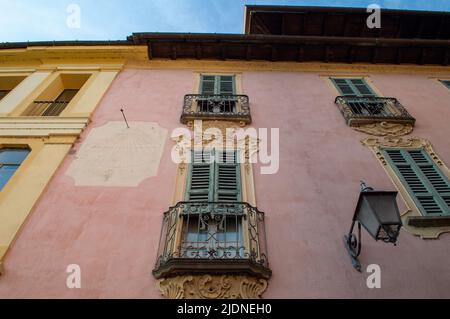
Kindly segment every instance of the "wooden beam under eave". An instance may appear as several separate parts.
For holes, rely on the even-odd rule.
[[[327,64],[328,63],[330,58],[331,50],[329,45],[326,45],[325,48],[324,56],[324,60]]]
[[[347,14],[345,14],[344,17],[344,23],[343,32],[342,36],[344,37],[346,36],[349,24],[349,20],[351,19],[349,15]]]
[[[255,14],[253,18],[255,22],[256,27],[260,30],[261,34],[269,34],[271,33],[269,29],[265,24],[263,20],[260,18],[258,14]]]
[[[350,46],[348,56],[348,63],[353,63],[353,62],[355,58],[356,52],[356,48],[354,46]]]
[[[281,25],[280,29],[281,31],[281,35],[286,35],[286,20],[285,15],[287,14],[282,14],[281,17]]]
[[[374,64],[376,64],[378,59],[379,48],[378,47],[374,47],[373,49],[372,62]]]
[[[297,57],[298,62],[303,62],[304,60],[304,53],[305,49],[303,45],[300,45],[298,48],[298,59]]]
[[[402,22],[403,20],[401,16],[399,16],[398,21],[398,30],[397,28],[396,38],[400,38],[401,34],[403,30],[403,26]]]
[[[199,45],[198,44],[195,48],[196,59],[199,60],[203,59],[202,58],[202,47]]]
[[[436,39],[440,39],[442,34],[443,34],[444,29],[445,19],[443,18],[441,18],[439,25],[439,27],[436,35]]]
[[[227,60],[227,47],[224,43],[224,45],[222,45],[221,50],[221,54],[222,60],[225,60],[223,61]]]
[[[450,59],[450,51],[448,48],[444,54],[444,56],[443,65],[445,66],[449,65]]]
[[[326,36],[326,21],[328,16],[327,14],[323,14],[322,16],[321,27],[321,36]]]
[[[425,23],[425,18],[421,18],[418,31],[417,36],[416,38],[421,39],[422,37],[424,27]]]
[[[270,60],[273,62],[277,61],[278,55],[278,51],[276,45],[272,44],[271,56]]]
[[[148,51],[147,49],[148,55],[148,59],[151,60],[153,59],[153,50],[152,43],[150,42],[147,43]]]
[[[176,45],[172,45],[171,48],[171,59],[173,60],[177,60],[177,50]]]
[[[403,48],[399,47],[397,53],[396,64],[401,64],[402,56],[402,49]]]
[[[248,43],[246,49],[246,60],[249,61],[251,57],[251,47]]]
[[[420,51],[420,55],[418,63],[419,65],[423,65],[426,57],[426,53],[425,48],[421,48]]]

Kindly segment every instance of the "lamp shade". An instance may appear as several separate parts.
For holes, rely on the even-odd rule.
[[[359,222],[370,234],[376,241],[381,240],[388,242],[396,243],[402,224],[399,210],[396,199],[398,192],[366,191],[362,191],[360,196],[355,214],[355,220]]]

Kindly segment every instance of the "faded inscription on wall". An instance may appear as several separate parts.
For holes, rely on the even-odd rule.
[[[146,122],[131,122],[128,129],[124,122],[109,122],[103,126],[92,129],[77,153],[75,159],[70,166],[66,174],[74,179],[77,186],[133,187],[137,186],[144,180],[157,174],[168,132],[156,123]]]

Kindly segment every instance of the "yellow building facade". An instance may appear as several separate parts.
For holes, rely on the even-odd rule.
[[[64,158],[85,128],[89,125],[90,119],[98,104],[130,56],[139,56],[139,52],[145,55],[145,47],[142,51],[137,47],[107,45],[103,46],[71,46],[61,47],[40,46],[0,50],[0,89],[3,93],[0,102],[0,150],[7,150],[25,149],[29,151],[28,155],[8,181],[0,191],[0,268],[9,248],[35,205]]]

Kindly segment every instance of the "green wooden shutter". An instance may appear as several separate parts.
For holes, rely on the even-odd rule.
[[[242,201],[241,190],[241,181],[240,166],[238,162],[238,153],[233,151],[231,152],[218,151],[216,154],[215,175],[215,201],[236,202]]]
[[[218,76],[210,75],[202,75],[201,77],[200,94],[207,95],[212,95],[216,94],[217,95],[221,94],[228,95],[234,95],[236,90],[235,89],[235,76],[224,76],[216,75]]]
[[[201,77],[200,94],[205,95],[211,95],[216,94],[215,92],[217,91],[215,90],[216,84],[216,78],[215,76],[203,75]]]
[[[423,149],[410,150],[402,149],[388,149],[384,151],[387,158],[404,184],[406,185],[409,192],[424,215],[450,215],[450,181],[440,170]]]
[[[204,150],[206,151],[193,151],[193,161],[190,166],[189,175],[187,186],[186,199],[188,201],[196,201],[209,202],[213,201],[214,181],[214,164],[211,158],[211,151]]]
[[[343,96],[348,96],[369,97],[376,96],[375,92],[371,88],[364,79],[339,78],[333,78],[331,79],[336,87]]]
[[[450,80],[441,80],[441,81],[446,87],[450,89]]]
[[[219,93],[217,94],[234,95],[235,93],[235,77],[233,76],[220,76],[218,77],[219,85]]]

